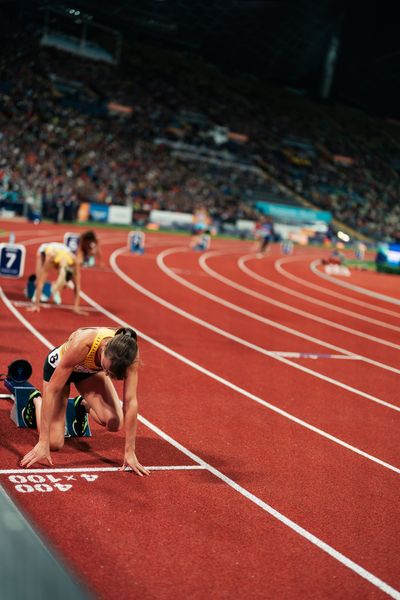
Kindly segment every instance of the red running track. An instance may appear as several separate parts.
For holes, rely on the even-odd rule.
[[[71,441],[54,458],[60,473],[18,471],[18,460],[36,439],[33,431],[17,430],[8,417],[10,405],[0,404],[1,458],[0,480],[24,512],[100,598],[283,598],[400,598],[398,419],[395,372],[358,360],[290,358],[283,362],[269,352],[334,353],[320,342],[350,349],[384,365],[395,366],[398,350],[319,324],[259,300],[218,281],[200,267],[197,254],[184,251],[169,255],[164,261],[173,272],[220,299],[318,340],[304,339],[196,293],[161,270],[157,258],[163,250],[188,246],[186,237],[147,234],[148,247],[143,258],[121,252],[107,268],[84,271],[83,291],[98,304],[98,312],[90,312],[84,325],[128,322],[139,330],[143,363],[139,385],[142,421],[138,434],[138,453],[142,463],[156,467],[184,466],[197,468],[154,470],[147,480],[114,471],[89,471],[119,466],[122,457],[123,437],[96,428],[90,441]],[[39,315],[28,313],[23,306],[23,281],[2,279],[3,299],[0,311],[1,342],[0,355],[2,366],[23,355],[34,365],[33,382],[38,385],[47,344],[57,344],[83,322],[67,308],[44,308]],[[225,254],[209,259],[209,265],[219,273],[276,300],[280,296],[243,273],[237,266],[237,258],[250,253],[249,243],[214,241],[213,248]],[[335,314],[339,323],[392,342],[391,330]],[[247,264],[272,280],[284,282],[273,266],[280,255],[274,247],[270,256]],[[101,230],[105,260],[126,242],[125,233]],[[40,225],[39,235],[61,240],[65,228]],[[18,240],[32,240],[34,228],[12,223]],[[286,294],[278,300],[308,311],[305,301]],[[28,245],[26,274],[32,270],[37,242]],[[311,282],[335,288],[308,272],[309,256],[302,265]],[[332,320],[330,310],[313,306],[314,314]],[[372,311],[348,303],[345,307],[372,315]],[[396,318],[381,314],[379,318],[389,323]],[[315,298],[330,298],[308,290]]]

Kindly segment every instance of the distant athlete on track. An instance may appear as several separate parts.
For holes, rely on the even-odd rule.
[[[259,250],[260,255],[264,255],[268,252],[269,244],[273,241],[274,237],[274,230],[273,221],[270,215],[262,218],[260,222],[257,224],[255,234],[258,240]]]
[[[65,244],[54,242],[50,242],[41,244],[37,252],[36,259],[36,289],[33,299],[33,305],[29,310],[36,312],[40,312],[40,301],[44,285],[50,272],[54,269],[58,272],[58,276],[51,288],[52,294],[55,304],[61,304],[61,298],[60,293],[70,280],[74,287],[74,311],[78,314],[86,314],[79,308],[80,298],[80,289],[81,277],[80,270],[81,262]]]
[[[81,265],[86,266],[92,266],[96,263],[96,259],[98,259],[100,266],[103,266],[102,254],[101,253],[99,241],[95,232],[91,230],[89,230],[82,233],[79,239],[79,243],[77,251],[77,258]]]
[[[71,382],[73,383],[82,397],[76,406],[77,420],[77,427],[83,431],[87,425],[88,414],[99,424],[106,427],[108,431],[117,431],[125,426],[125,447],[122,471],[129,467],[140,476],[149,475],[149,471],[139,463],[135,453],[138,408],[137,391],[139,355],[136,333],[130,328],[87,327],[78,329],[71,334],[66,342],[51,351],[46,358],[44,368],[43,396],[39,393],[32,395],[25,414],[25,419],[36,419],[39,436],[39,442],[21,459],[21,466],[28,468],[37,463],[46,462],[53,466],[50,450],[59,450],[64,446],[65,417]],[[121,403],[111,379],[123,380],[123,398]]]

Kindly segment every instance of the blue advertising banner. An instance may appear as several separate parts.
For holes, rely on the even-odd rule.
[[[90,220],[98,222],[108,222],[109,206],[104,204],[90,204],[89,212],[89,216]]]
[[[278,221],[286,222],[310,224],[319,221],[327,223],[331,222],[332,218],[332,214],[328,211],[315,210],[303,207],[291,206],[290,205],[274,204],[260,201],[256,203],[256,208],[264,214],[272,217]]]

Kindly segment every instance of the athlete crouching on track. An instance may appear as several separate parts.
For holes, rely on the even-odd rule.
[[[73,332],[65,343],[51,351],[46,358],[44,368],[43,399],[37,392],[25,416],[29,419],[29,409],[34,419],[36,413],[39,441],[32,450],[25,455],[21,461],[21,466],[28,468],[36,463],[46,461],[52,466],[51,450],[59,450],[64,446],[65,417],[70,388],[70,382],[74,384],[81,396],[77,411],[78,426],[83,432],[87,421],[87,414],[110,431],[118,431],[125,424],[125,450],[122,471],[129,467],[139,475],[149,475],[149,471],[138,462],[135,452],[138,407],[137,398],[137,387],[139,354],[136,333],[130,328],[87,327],[80,328]],[[122,406],[111,379],[123,380],[123,395]]]
[[[58,273],[57,279],[52,285],[52,293],[55,304],[61,304],[61,299],[60,292],[71,280],[74,288],[74,313],[85,315],[85,311],[79,308],[80,298],[80,284],[81,280],[80,269],[80,261],[65,244],[54,242],[41,244],[37,252],[36,259],[36,288],[34,296],[32,299],[33,305],[27,309],[33,312],[40,312],[40,303],[43,287],[49,274],[52,269],[56,269]]]

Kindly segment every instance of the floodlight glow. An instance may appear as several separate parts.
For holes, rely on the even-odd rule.
[[[340,231],[337,233],[337,237],[341,240],[345,242],[351,241],[350,240],[350,236],[347,234],[341,231]]]

